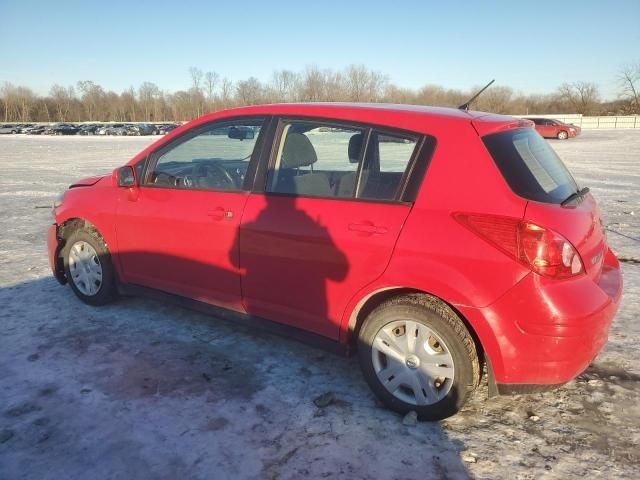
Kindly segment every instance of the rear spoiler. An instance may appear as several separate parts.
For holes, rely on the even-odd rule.
[[[471,123],[479,136],[484,136],[490,134],[517,128],[534,128],[535,125],[533,121],[525,119],[520,119],[507,116],[489,114],[474,119]]]

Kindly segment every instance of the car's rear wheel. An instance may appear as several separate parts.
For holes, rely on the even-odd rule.
[[[415,410],[421,420],[440,420],[456,413],[465,403],[469,395],[476,388],[479,378],[479,362],[474,340],[460,318],[443,302],[434,297],[415,294],[395,298],[380,305],[369,314],[359,333],[358,353],[364,377],[378,398],[389,408],[402,414]]]
[[[104,241],[94,229],[84,228],[74,231],[68,238],[62,253],[66,277],[74,293],[84,302],[91,305],[103,305],[112,301],[116,294],[113,268],[110,255]]]
[[[560,131],[559,133],[558,131],[557,138],[560,140],[566,140],[568,137],[568,133],[565,131]]]

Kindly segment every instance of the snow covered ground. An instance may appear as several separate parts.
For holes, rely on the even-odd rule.
[[[609,232],[609,242],[624,261],[625,290],[622,305],[612,329],[608,346],[586,373],[556,392],[488,400],[484,384],[461,414],[442,422],[406,427],[399,416],[380,407],[360,375],[356,359],[345,359],[282,338],[261,334],[199,314],[147,300],[129,298],[104,308],[92,308],[78,302],[69,288],[59,286],[50,275],[45,249],[45,230],[52,217],[48,205],[73,179],[111,171],[155,138],[0,136],[0,457],[0,479],[211,478],[463,478],[637,478],[640,467],[640,321],[640,239],[640,131],[586,131],[577,140],[551,142],[582,185],[590,187],[600,203]],[[312,400],[327,391],[335,392],[335,402],[318,409]]]

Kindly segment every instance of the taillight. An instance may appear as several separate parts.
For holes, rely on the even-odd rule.
[[[568,278],[584,272],[583,264],[579,254],[573,245],[561,235],[547,228],[515,218],[489,215],[466,214],[456,213],[454,218],[508,255],[537,273],[546,277],[557,279]]]

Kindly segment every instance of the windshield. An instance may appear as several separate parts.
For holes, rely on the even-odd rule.
[[[578,186],[568,170],[556,153],[544,139],[532,129],[516,129],[490,135],[483,137],[484,143],[511,189],[517,194],[526,199],[548,203],[560,203],[578,190]]]

